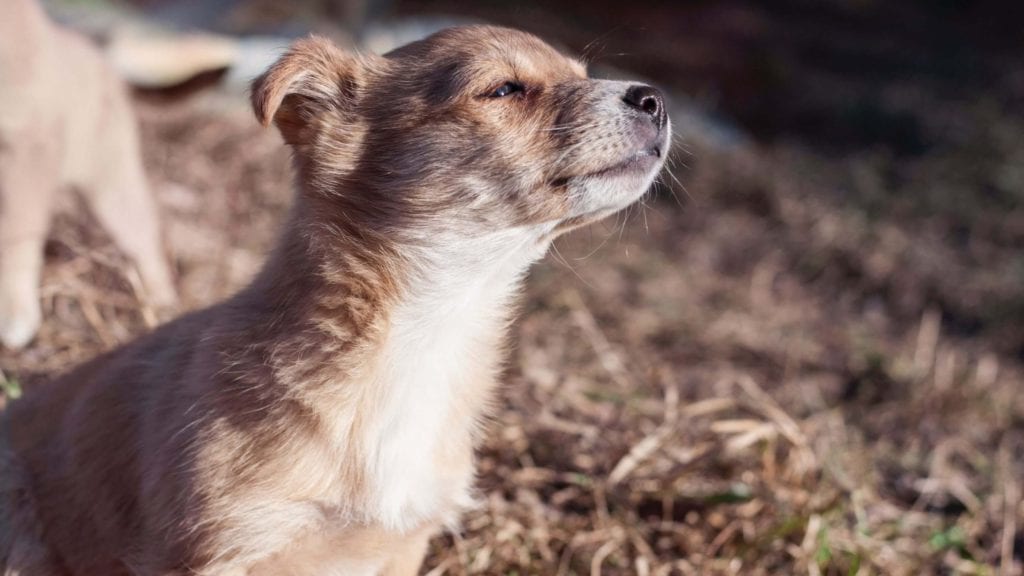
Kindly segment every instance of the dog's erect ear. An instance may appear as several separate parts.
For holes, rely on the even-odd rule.
[[[363,66],[357,57],[345,53],[328,40],[316,35],[297,41],[263,74],[253,82],[251,92],[252,104],[257,118],[265,127],[274,121],[287,143],[294,145],[309,143],[315,135],[323,115],[327,113],[344,116],[352,112],[363,77]]]

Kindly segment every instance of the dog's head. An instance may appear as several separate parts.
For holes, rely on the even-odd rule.
[[[589,79],[582,64],[562,55],[532,35],[510,29],[476,26],[449,29],[381,56],[348,54],[319,37],[301,40],[253,84],[255,114],[264,125],[274,122],[295,152],[306,194],[344,210],[346,220],[390,234],[441,227],[466,233],[538,225],[556,233],[602,217],[629,205],[648,189],[664,161],[670,139],[670,124],[660,91],[638,83]]]

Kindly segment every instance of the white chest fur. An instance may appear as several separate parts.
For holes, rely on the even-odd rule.
[[[406,298],[392,313],[390,327],[379,357],[373,389],[379,391],[378,403],[366,429],[362,447],[367,457],[365,473],[371,498],[368,512],[373,520],[389,530],[408,531],[426,522],[452,523],[462,509],[470,505],[473,476],[472,455],[473,438],[489,401],[504,332],[511,313],[512,299],[528,266],[543,254],[546,247],[537,245],[537,229],[506,231],[472,243],[454,244],[424,260],[430,262],[419,271]]]

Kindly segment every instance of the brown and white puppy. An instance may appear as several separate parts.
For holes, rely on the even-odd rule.
[[[294,154],[300,191],[280,244],[254,282],[231,300],[173,322],[126,347],[108,354],[11,404],[4,433],[10,449],[2,476],[6,484],[0,552],[8,574],[388,575],[417,573],[430,534],[455,521],[472,500],[474,447],[492,396],[514,298],[529,265],[543,255],[555,235],[623,208],[645,193],[662,164],[671,131],[660,92],[645,85],[588,79],[583,67],[527,33],[492,27],[453,28],[380,57],[346,54],[320,38],[301,40],[253,85],[253,105],[260,122],[276,124]]]
[[[135,123],[123,85],[90,42],[51,23],[35,0],[5,0],[0,21],[0,344],[14,348],[25,345],[35,334],[40,323],[39,285],[44,243],[58,189],[76,187],[122,249],[134,259],[153,304],[166,305],[174,301],[174,291],[160,241],[158,220],[142,166]]]

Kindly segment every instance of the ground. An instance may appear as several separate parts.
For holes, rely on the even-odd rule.
[[[530,277],[512,342],[501,405],[479,454],[481,508],[466,517],[463,532],[434,539],[425,574],[1020,574],[1024,559],[1024,217],[1024,75],[1001,59],[1001,48],[993,38],[980,72],[970,60],[962,82],[986,90],[955,91],[956,74],[946,70],[865,78],[799,57],[808,27],[791,27],[775,57],[787,72],[755,86],[770,104],[742,98],[743,88],[723,88],[721,105],[750,138],[726,147],[702,144],[699,135],[680,134],[668,174],[641,205],[562,240]],[[276,135],[259,127],[238,99],[204,94],[171,100],[138,96],[147,165],[158,192],[185,311],[226,297],[251,277],[274,238],[291,195],[288,155]],[[156,320],[135,295],[133,272],[88,215],[73,202],[53,227],[44,279],[45,327],[28,351],[0,353],[1,379],[27,387],[146,330]],[[725,16],[695,15],[688,40],[721,28],[751,30],[758,44],[781,16],[732,2]],[[859,39],[872,22],[868,13],[860,28],[835,34],[834,52]],[[912,35],[887,46],[883,30],[878,53],[924,44]],[[647,35],[671,35],[653,24]],[[661,62],[644,71],[658,77]],[[531,20],[529,10],[508,18]],[[677,70],[701,72],[684,62]]]

